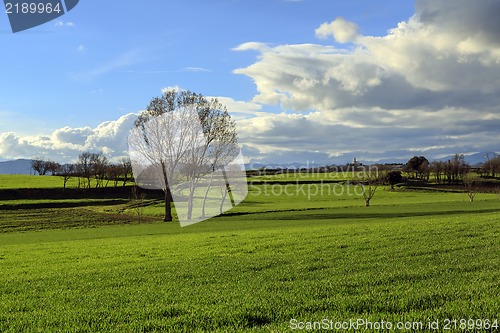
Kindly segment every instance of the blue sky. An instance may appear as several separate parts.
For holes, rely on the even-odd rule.
[[[266,163],[318,161],[326,163],[340,157],[373,160],[386,158],[403,159],[415,153],[427,153],[436,157],[456,152],[468,153],[496,149],[494,140],[480,144],[483,136],[467,140],[467,127],[491,137],[495,133],[486,128],[498,119],[493,96],[499,85],[494,76],[498,69],[497,41],[487,39],[489,30],[497,27],[477,24],[486,14],[489,1],[481,0],[460,10],[452,0],[383,1],[279,0],[220,0],[188,1],[150,0],[141,2],[81,0],[77,7],[59,19],[20,33],[11,33],[6,13],[0,14],[0,142],[0,159],[40,156],[53,159],[71,160],[81,149],[102,150],[111,157],[123,155],[126,127],[130,125],[134,114],[145,108],[151,98],[160,94],[162,88],[176,86],[223,99],[238,121],[241,142],[249,159]],[[486,77],[472,78],[458,87],[451,85],[457,65],[460,73],[491,74]],[[442,121],[451,117],[474,122],[470,124],[455,124],[445,131],[442,126],[428,128],[425,124]],[[387,133],[399,144],[391,143],[382,150],[380,142],[387,142]],[[462,14],[471,18],[460,27],[455,22]],[[481,106],[481,116],[466,116]],[[401,143],[406,134],[419,139]],[[482,98],[491,99],[491,103],[473,102]],[[437,63],[427,64],[433,56]],[[323,34],[318,30],[324,24]]]

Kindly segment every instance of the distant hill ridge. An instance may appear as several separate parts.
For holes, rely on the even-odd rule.
[[[28,174],[28,175],[32,173],[31,166],[31,160],[25,159],[19,159],[17,160],[1,162],[0,163],[0,174]]]
[[[27,159],[19,159],[17,160],[0,162],[0,174],[32,174],[33,172],[31,168],[31,160]],[[268,164],[254,163],[246,165],[247,169],[270,168],[278,167],[285,168],[317,167],[326,166],[315,163],[304,163],[292,162],[294,163],[272,164]],[[465,155],[465,161],[472,166],[477,166],[486,161],[487,152],[482,152],[469,155]],[[398,160],[394,160],[392,161],[383,159],[376,162],[365,162],[361,160],[359,161],[365,164],[378,163],[405,163],[408,161]],[[436,159],[434,160],[445,161],[453,158],[453,154],[444,158]],[[342,165],[345,163],[338,163],[334,159],[329,165],[335,164]]]
[[[313,163],[301,163],[297,162],[280,164],[272,163],[267,164],[263,163],[254,163],[246,164],[247,170],[251,169],[268,168],[266,169],[281,168],[289,168],[291,169],[304,168],[320,167],[328,165],[345,165],[345,161],[339,162],[334,159],[329,163],[325,164]],[[465,162],[472,166],[478,166],[485,162],[486,162],[488,153],[490,155],[493,153],[480,152],[475,154],[465,155],[464,154]],[[383,164],[400,163],[405,164],[412,156],[407,159],[381,159],[377,161],[367,161],[360,159],[357,161],[366,165],[375,164]],[[450,155],[442,158],[428,158],[430,162],[435,161],[445,161],[453,159],[454,155]],[[421,153],[416,155],[422,155]]]

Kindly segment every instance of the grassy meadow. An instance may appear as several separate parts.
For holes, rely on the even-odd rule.
[[[63,181],[61,177],[51,176],[43,176],[21,175],[6,175],[0,174],[0,189],[17,189],[28,188],[32,189],[49,188],[63,188]],[[69,188],[77,186],[77,178],[72,178],[68,180],[67,187]]]
[[[354,186],[340,183],[267,184],[261,179],[249,187],[249,195],[243,203],[221,216],[182,229],[178,223],[160,223],[163,209],[160,199],[148,198],[139,218],[134,200],[126,197],[56,198],[26,197],[26,193],[13,200],[0,200],[0,332],[290,332],[313,322],[326,319],[338,322],[363,319],[367,322],[409,323],[413,328],[401,331],[428,331],[427,323],[439,320],[439,327],[432,331],[493,332],[499,329],[475,326],[500,319],[500,198],[495,194],[479,193],[472,204],[465,193],[408,190],[403,187],[391,192],[387,187],[379,187],[369,207],[365,207]],[[62,187],[62,181],[55,177],[23,176],[23,185],[19,187],[19,176],[0,176],[0,192],[20,188],[42,188]],[[462,330],[447,320],[469,319],[484,320]],[[332,330],[376,332],[384,331],[361,326],[356,330]]]

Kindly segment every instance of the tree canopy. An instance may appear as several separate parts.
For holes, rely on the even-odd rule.
[[[208,195],[215,180],[225,179],[225,192],[221,189],[222,201],[229,195],[233,204],[234,199],[228,183],[227,166],[239,156],[240,150],[237,144],[236,126],[225,107],[216,98],[208,99],[199,94],[188,91],[166,90],[161,96],[153,98],[145,111],[140,114],[129,137],[129,146],[135,177],[141,187],[160,188],[165,192],[165,212],[164,221],[172,221],[171,203],[176,198],[182,198],[179,205],[175,205],[179,217],[181,202],[187,202],[186,219],[191,220],[193,212],[195,193],[200,191],[200,183],[206,188],[200,215],[204,215],[206,201],[213,196]],[[220,176],[214,177],[214,173],[221,171]]]

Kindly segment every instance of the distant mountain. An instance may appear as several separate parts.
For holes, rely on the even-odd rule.
[[[30,174],[31,172],[31,160],[23,159],[17,159],[19,160],[0,162],[0,174]]]
[[[292,169],[318,167],[335,164],[338,165],[345,165],[345,163],[336,163],[332,159],[332,162],[323,164],[317,163],[302,163],[296,162],[279,164],[273,163],[270,164],[256,163],[245,164],[246,170],[256,170],[262,168],[274,169],[275,168],[287,168]],[[31,170],[31,160],[25,159],[19,159],[17,160],[0,162],[0,174],[30,174],[34,171]],[[464,156],[467,163],[472,166],[476,166],[483,163],[487,160],[486,156],[489,153],[483,152],[473,154]],[[398,159],[382,159],[377,161],[362,163],[366,164],[379,163],[406,163],[408,160]],[[452,160],[453,154],[436,160],[443,161]],[[433,159],[429,160],[433,162]]]
[[[289,163],[278,164],[276,163],[265,164],[259,163],[253,163],[245,164],[246,171],[247,170],[256,170],[265,168],[266,169],[296,169],[305,168],[320,167],[325,166],[328,164],[310,163],[309,162],[303,163],[295,162],[291,162]]]
[[[380,159],[376,161],[359,161],[362,162],[362,163],[367,165],[374,164],[404,164],[408,162],[409,158],[405,159],[406,158],[392,158],[390,159]]]
[[[491,155],[496,153],[479,152],[474,154],[468,155],[464,155],[465,162],[472,166],[477,166],[482,164],[487,161],[487,156]],[[446,157],[439,159],[439,161],[446,161],[451,160],[454,156],[455,155],[451,155]]]

